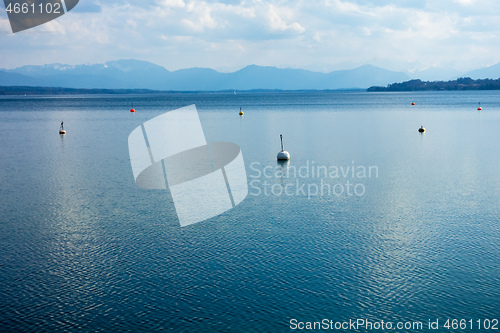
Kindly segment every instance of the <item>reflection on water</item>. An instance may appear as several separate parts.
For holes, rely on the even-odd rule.
[[[385,94],[312,92],[306,93],[178,94],[146,96],[116,96],[20,99],[5,97],[0,98],[0,197],[0,278],[5,287],[0,289],[0,325],[4,331],[149,331],[170,329],[174,331],[288,331],[290,319],[310,321],[326,319],[340,321],[359,318],[390,321],[429,320],[452,318],[496,318],[500,287],[499,239],[500,150],[499,146],[500,98],[497,92],[417,93]],[[169,190],[144,191],[135,186],[128,155],[127,136],[134,128],[163,112],[196,103],[207,141],[235,142],[244,154],[248,180],[267,181],[269,188],[294,188],[290,195],[249,195],[239,206],[217,217],[181,230]],[[363,195],[312,194],[306,190],[347,183],[364,185]],[[361,177],[340,171],[351,166],[377,167],[377,176]],[[286,137],[286,148],[292,156],[290,161],[276,161],[280,133]],[[338,177],[312,173],[311,165],[340,168]],[[56,132],[62,118],[69,133],[63,137]],[[269,166],[270,178],[256,173]],[[305,176],[290,173],[309,166]],[[477,100],[481,100],[483,111],[477,113]],[[422,135],[417,130],[422,124],[428,130]],[[240,106],[246,111],[243,117],[237,116]],[[128,112],[131,101],[138,112]]]

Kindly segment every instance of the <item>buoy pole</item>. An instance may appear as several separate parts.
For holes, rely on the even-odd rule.
[[[66,131],[64,130],[63,121],[61,121],[60,130],[59,129],[59,134],[66,134]]]
[[[290,154],[286,151],[284,151],[282,136],[280,133],[281,149],[281,150],[277,155],[277,159],[282,161],[285,160],[289,160],[290,158]]]

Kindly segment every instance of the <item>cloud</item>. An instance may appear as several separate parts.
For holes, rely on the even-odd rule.
[[[184,1],[182,0],[159,0],[158,3],[159,6],[165,8],[176,8],[174,7],[184,8],[186,5]]]
[[[473,5],[476,1],[477,0],[455,0],[454,2],[458,3],[459,4],[469,6],[469,5]]]
[[[8,34],[12,32],[11,27],[9,22],[8,19],[0,17],[0,34]]]
[[[293,1],[273,0],[218,1],[214,0],[113,0],[105,1],[81,1],[75,9],[52,24],[31,29],[28,33],[9,35],[10,28],[0,14],[0,41],[2,52],[0,67],[11,67],[19,65],[51,62],[72,63],[102,62],[113,59],[130,58],[152,61],[171,69],[191,67],[240,68],[253,63],[278,66],[328,70],[335,68],[348,67],[369,63],[392,69],[419,68],[460,64],[465,70],[500,62],[500,26],[500,2],[493,0],[445,0],[441,1],[401,0],[297,0]],[[20,56],[18,51],[21,43],[28,52]]]
[[[272,31],[277,31],[284,32],[289,31],[293,33],[301,33],[305,31],[305,30],[299,23],[295,22],[289,24],[279,15],[278,11],[274,6],[270,5],[267,10],[266,15],[269,22],[269,26]],[[291,12],[285,9],[284,11]],[[291,16],[293,15],[288,15]]]

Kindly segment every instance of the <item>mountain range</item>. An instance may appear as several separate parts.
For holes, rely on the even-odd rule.
[[[403,72],[396,72],[369,65],[365,65],[351,70],[340,70],[327,73],[313,72],[308,70],[251,65],[231,73],[223,73],[207,68],[193,68],[171,71],[149,62],[134,60],[117,60],[101,64],[77,65],[52,64],[37,66],[25,66],[13,69],[0,69],[0,86],[28,86],[97,89],[140,89],[190,91],[200,91],[270,89],[292,90],[313,89],[321,90],[330,89],[365,89],[372,86],[385,86],[392,83],[406,81],[413,78]],[[500,77],[500,64],[491,67],[474,71],[463,75],[475,78]]]
[[[252,65],[231,73],[223,73],[207,68],[194,68],[170,71],[160,66],[148,62],[135,60],[119,60],[107,62],[103,64],[83,65],[74,65],[53,64],[38,66],[25,66],[13,69],[0,69],[0,86],[37,86],[46,87],[120,89],[142,89],[188,91],[200,91],[270,89],[295,90],[306,89],[342,89],[359,88],[363,89],[375,85],[384,85],[409,79],[407,74],[400,72],[394,72],[373,66],[367,65],[351,70],[343,70],[326,73],[315,72],[299,69],[282,68]]]

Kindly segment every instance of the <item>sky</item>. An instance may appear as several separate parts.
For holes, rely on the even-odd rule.
[[[350,69],[366,64],[378,66],[391,70],[413,72],[436,68],[452,68],[462,72],[500,63],[500,0],[313,0],[268,1],[254,0],[237,1],[193,0],[80,0],[79,4],[67,14],[41,26],[13,34],[4,7],[0,3],[0,68],[13,68],[25,65],[39,65],[57,63],[74,65],[100,63],[112,60],[131,59],[149,61],[171,70],[195,67],[208,67],[224,72],[234,71],[251,64],[269,66],[299,68],[324,72],[341,69]]]

